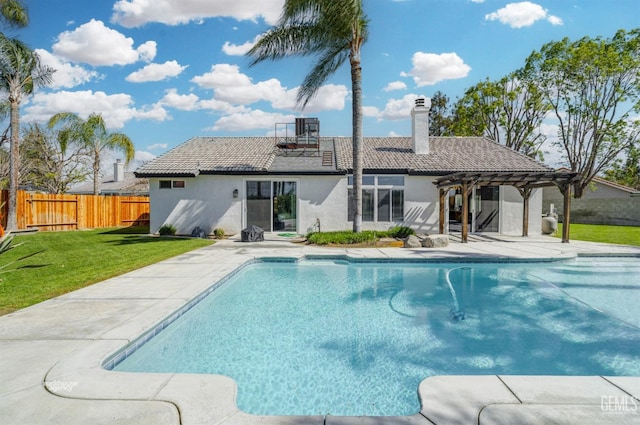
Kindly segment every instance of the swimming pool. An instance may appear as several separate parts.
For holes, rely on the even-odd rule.
[[[416,387],[428,375],[457,374],[640,375],[640,326],[637,312],[640,268],[639,258],[591,258],[549,263],[446,263],[350,262],[339,259],[315,259],[304,261],[262,261],[244,267],[161,332],[114,368],[120,371],[199,373],[217,373],[233,377],[238,383],[238,406],[245,412],[257,414],[408,415],[420,410]]]

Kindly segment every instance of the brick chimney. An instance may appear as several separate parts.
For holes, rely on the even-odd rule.
[[[124,165],[119,158],[118,158],[114,164],[114,179],[113,177],[114,182],[124,181]]]
[[[429,98],[420,97],[415,100],[415,105],[411,112],[412,120],[412,129],[413,151],[417,154],[429,154],[429,113],[431,102]]]

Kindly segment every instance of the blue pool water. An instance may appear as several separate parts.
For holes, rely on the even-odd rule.
[[[267,415],[410,415],[420,410],[417,387],[427,376],[460,374],[640,375],[640,258],[583,258],[564,262],[536,263],[351,263],[344,261],[258,262],[245,267],[113,369],[119,371],[223,374],[238,382],[237,406],[247,413]]]

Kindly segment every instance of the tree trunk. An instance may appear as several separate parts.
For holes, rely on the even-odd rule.
[[[94,150],[93,174],[93,195],[99,195],[100,175],[100,151],[96,148]]]
[[[584,191],[585,185],[584,187],[583,182],[581,178],[580,180],[573,184],[573,197],[576,199],[582,198]]]
[[[363,149],[362,120],[362,99],[361,76],[361,70],[360,61],[352,58],[351,63],[352,90],[353,94],[352,109],[352,120],[353,170],[353,209],[354,213],[353,230],[355,233],[362,231],[362,188],[363,160],[362,153]]]
[[[10,160],[9,183],[9,200],[7,220],[7,230],[17,230],[17,194],[19,182],[19,164],[20,160],[19,153],[19,102],[12,96],[10,96],[10,124],[11,128],[10,143]]]

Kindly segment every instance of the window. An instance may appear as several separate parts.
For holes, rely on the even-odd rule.
[[[185,188],[185,181],[183,180],[160,180],[159,183],[159,189],[168,189]]]
[[[363,176],[362,199],[362,222],[400,222],[404,220],[404,176],[377,176],[368,175]],[[353,199],[353,176],[348,176],[348,220],[353,221],[354,213],[352,205]]]

